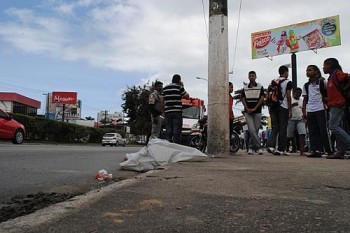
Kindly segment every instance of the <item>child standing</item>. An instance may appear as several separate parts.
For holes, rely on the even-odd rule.
[[[303,114],[305,119],[306,117],[309,131],[310,148],[311,154],[308,155],[308,157],[321,157],[325,150],[328,154],[332,154],[329,136],[327,128],[327,121],[324,101],[325,101],[327,95],[326,92],[326,85],[325,80],[321,77],[321,73],[319,69],[316,65],[309,65],[306,70],[306,76],[310,79],[304,85],[302,94],[304,98],[303,103]]]
[[[303,111],[302,113],[303,102],[301,98],[300,97],[302,93],[302,92],[301,88],[296,88],[295,92],[293,93],[292,104],[291,103],[292,109],[292,117],[289,119],[287,129],[287,136],[290,140],[291,139],[295,136],[295,129],[297,129],[297,132],[299,136],[299,146],[300,156],[303,156],[304,154],[305,140],[306,130],[305,126],[305,122],[303,118]]]

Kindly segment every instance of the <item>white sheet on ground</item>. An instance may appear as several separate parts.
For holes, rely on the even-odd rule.
[[[128,154],[126,154],[127,160],[119,164],[123,170],[133,170],[142,172],[154,169],[159,166],[162,166],[171,163],[182,161],[201,161],[206,158],[209,158],[205,154],[198,150],[194,148],[173,143],[168,142],[167,140],[157,139],[151,139],[146,147],[141,148],[139,152]]]

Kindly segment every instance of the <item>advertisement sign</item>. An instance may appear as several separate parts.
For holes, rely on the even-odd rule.
[[[77,92],[52,92],[52,104],[77,104]]]
[[[123,123],[124,119],[124,117],[123,113],[120,113],[116,112],[113,114],[108,113],[108,111],[101,111],[98,115],[97,119],[100,124],[102,125],[106,125],[115,126]]]
[[[275,56],[278,55],[294,53],[310,50],[337,46],[341,44],[340,33],[339,15],[290,25],[264,31],[256,32],[251,34],[252,59]]]
[[[65,115],[64,119],[67,120],[80,119],[81,114],[80,111],[82,110],[75,105],[68,105],[66,106],[65,107],[65,112],[64,110]],[[60,106],[56,106],[55,117],[56,120],[62,120],[63,112],[63,107]]]

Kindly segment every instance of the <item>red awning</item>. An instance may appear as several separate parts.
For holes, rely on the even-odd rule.
[[[16,93],[2,92],[0,92],[0,101],[9,101],[16,102],[27,105],[33,107],[37,109],[40,109],[41,107],[41,102],[24,96]]]

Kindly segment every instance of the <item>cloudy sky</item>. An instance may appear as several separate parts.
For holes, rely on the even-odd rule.
[[[45,93],[56,91],[76,91],[83,104],[82,117],[91,116],[96,118],[97,112],[107,110],[111,112],[120,112],[122,102],[121,95],[127,86],[141,85],[159,78],[166,84],[170,83],[173,73],[179,73],[182,77],[186,88],[191,96],[207,99],[207,82],[196,77],[208,78],[208,0],[58,0],[0,0],[0,92],[15,92],[43,102],[38,114],[44,113],[45,105]],[[243,80],[247,80],[247,71],[256,70],[259,82],[267,86],[270,79],[278,77],[278,66],[290,63],[290,54],[273,57],[272,61],[266,58],[251,60],[251,33],[301,22],[336,15],[340,15],[341,46],[321,49],[316,52],[310,51],[297,53],[298,71],[298,86],[306,82],[305,71],[308,64],[317,64],[320,68],[327,57],[337,57],[345,71],[350,71],[350,60],[349,1],[301,0],[288,1],[280,0],[228,0],[229,50],[229,71],[234,71],[229,77],[236,89],[241,88]],[[237,105],[235,111],[237,115],[243,106]],[[241,6],[239,29],[238,25],[240,2]]]

